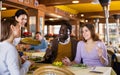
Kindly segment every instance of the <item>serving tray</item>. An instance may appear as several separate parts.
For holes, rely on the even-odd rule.
[[[40,43],[40,41],[30,38],[22,38],[21,42],[25,44],[35,45],[39,45]]]

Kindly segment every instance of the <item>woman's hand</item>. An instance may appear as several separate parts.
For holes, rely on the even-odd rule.
[[[98,56],[101,57],[103,56],[103,52],[102,48],[100,44],[98,44],[97,48],[98,52]]]
[[[28,58],[28,56],[23,55],[22,57],[21,55],[21,59],[22,65]]]
[[[101,57],[103,56],[103,52],[102,48],[98,48],[97,51],[98,49],[98,56]]]
[[[97,48],[98,52],[98,55],[100,59],[101,63],[105,64],[103,63],[105,63],[104,55],[103,57],[103,52],[102,48],[100,44],[99,43]]]
[[[64,65],[69,66],[71,65],[71,62],[69,58],[67,57],[63,58],[62,57],[62,61]]]

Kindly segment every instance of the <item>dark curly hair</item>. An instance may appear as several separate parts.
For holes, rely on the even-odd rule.
[[[71,24],[67,21],[66,20],[62,20],[61,23],[61,25],[66,25],[67,26],[67,30],[68,28],[71,34],[72,28]]]

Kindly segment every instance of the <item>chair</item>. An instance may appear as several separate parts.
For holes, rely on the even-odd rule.
[[[108,55],[109,65],[107,65],[112,67],[113,64],[112,55],[114,55],[114,52],[111,50],[107,50]]]
[[[110,50],[107,50],[109,59],[111,60],[109,60],[110,62],[110,66],[114,69],[117,74],[118,75],[120,75],[120,62],[118,62],[117,58],[115,53]]]
[[[118,75],[120,75],[120,61],[119,63],[115,54],[113,55],[112,56],[112,61],[113,59],[112,67],[115,71],[117,74]]]

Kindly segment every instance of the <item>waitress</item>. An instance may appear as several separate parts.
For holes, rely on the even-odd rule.
[[[15,16],[12,17],[20,24],[22,30],[24,28],[27,22],[28,15],[26,11],[22,9],[20,9],[16,11]],[[16,45],[20,42],[21,38],[19,37],[17,38],[15,38],[13,42],[14,45]]]

